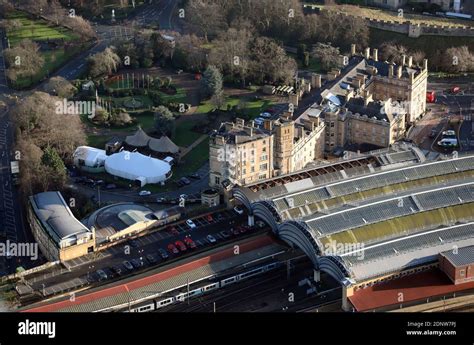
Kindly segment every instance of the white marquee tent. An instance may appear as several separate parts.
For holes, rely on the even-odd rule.
[[[121,152],[108,156],[105,162],[105,169],[109,174],[133,181],[140,181],[141,186],[163,182],[171,176],[171,166],[167,163],[161,160],[146,156],[137,152],[121,151]]]

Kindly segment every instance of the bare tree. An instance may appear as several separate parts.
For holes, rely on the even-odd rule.
[[[14,47],[5,50],[5,56],[8,67],[6,73],[9,79],[15,81],[19,78],[24,77],[32,77],[40,71],[44,64],[44,59],[39,50],[39,46],[34,42],[30,40],[23,40]]]
[[[89,65],[89,73],[92,77],[96,77],[104,75],[109,75],[113,72],[117,70],[120,65],[121,61],[119,56],[115,52],[113,48],[109,47],[102,52],[97,53],[88,59]]]

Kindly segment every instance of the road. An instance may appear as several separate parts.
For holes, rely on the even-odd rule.
[[[410,132],[409,139],[411,139],[423,149],[438,151],[442,153],[450,153],[452,150],[447,151],[438,147],[435,143],[440,139],[440,134],[443,130],[447,129],[449,120],[456,119],[462,120],[458,136],[461,147],[457,150],[463,152],[474,150],[474,143],[472,133],[474,129],[471,115],[473,107],[471,103],[474,97],[474,83],[455,80],[442,80],[428,83],[428,91],[435,91],[436,95],[436,103],[428,103],[427,108],[431,110],[424,118],[417,122],[415,126]],[[461,90],[458,94],[453,94],[448,90],[455,86],[459,86]],[[436,129],[436,137],[429,138],[432,129]]]
[[[129,21],[135,21],[136,25],[146,25],[158,20],[159,28],[165,30],[174,30],[179,31],[179,21],[177,5],[178,5],[178,0],[152,0],[149,4],[142,6],[133,16]]]

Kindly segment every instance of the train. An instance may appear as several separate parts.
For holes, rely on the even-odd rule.
[[[240,281],[245,280],[258,275],[263,274],[269,271],[276,269],[282,265],[280,262],[273,262],[266,265],[258,267],[236,275],[222,279],[222,280],[185,292],[178,293],[174,296],[160,299],[159,298],[155,299],[150,303],[146,305],[138,306],[129,310],[129,312],[147,312],[154,311],[174,303],[183,302],[189,298],[196,297],[214,290],[222,288]]]

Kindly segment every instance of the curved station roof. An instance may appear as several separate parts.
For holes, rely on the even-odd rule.
[[[299,174],[307,173],[307,177],[276,185],[270,181],[262,181],[260,185],[267,183],[267,188],[257,188],[253,185],[234,188],[233,193],[236,199],[249,208],[249,212],[266,221],[277,235],[291,245],[301,248],[312,261],[316,267],[340,281],[362,282],[397,273],[411,267],[434,261],[440,252],[452,249],[454,245],[460,248],[474,243],[474,155],[427,161],[413,147],[404,151],[379,153],[356,159],[338,162],[332,165],[320,166]]]

